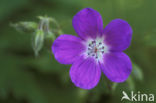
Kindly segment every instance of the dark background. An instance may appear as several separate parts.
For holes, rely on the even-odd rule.
[[[156,79],[155,81],[156,73],[156,5],[156,0],[0,0],[0,103],[114,103],[121,102],[122,91],[129,91],[133,90],[137,93],[138,90],[142,93],[149,93],[156,94]],[[137,81],[137,76],[128,82],[118,84],[116,90],[112,92],[113,91],[108,90],[104,76],[102,78],[98,86],[91,90],[83,90],[76,87],[71,82],[68,74],[70,66],[61,65],[55,60],[51,51],[48,47],[44,46],[37,58],[35,58],[33,50],[31,46],[31,42],[32,34],[27,33],[23,33],[17,32],[14,28],[10,26],[10,23],[15,23],[21,21],[33,21],[38,22],[37,16],[46,15],[55,18],[61,26],[62,31],[67,34],[76,34],[72,26],[72,19],[75,14],[80,10],[87,7],[90,7],[100,12],[103,18],[104,25],[106,26],[110,21],[114,19],[119,18],[126,20],[132,26],[133,30],[133,36],[131,46],[125,51],[129,56],[133,63],[133,69],[140,69],[143,73],[143,77]]]

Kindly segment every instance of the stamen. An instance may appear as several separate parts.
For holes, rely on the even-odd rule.
[[[103,42],[99,41],[101,42],[98,41],[98,42],[94,40],[90,41],[90,43],[88,44],[87,51],[87,55],[90,56],[94,57],[97,61],[98,60],[102,57],[100,56],[103,55],[104,53],[104,47],[105,49]]]

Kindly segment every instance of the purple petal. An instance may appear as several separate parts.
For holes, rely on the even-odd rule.
[[[61,63],[62,64],[72,64],[74,62],[75,58],[76,58],[81,54],[84,49],[84,47],[81,43],[82,40],[79,38],[75,36],[65,34],[60,36],[59,36],[54,42],[52,46],[52,51],[57,61]]]
[[[94,62],[96,61],[90,58],[85,59],[82,57],[80,57],[72,66],[70,70],[70,76],[72,81],[76,86],[81,88],[84,89],[91,89],[95,87],[98,83],[100,79],[101,73],[101,71],[98,64]]]
[[[104,31],[103,35],[104,33],[105,41],[104,41],[110,48],[110,50],[115,51],[122,51],[128,48],[131,42],[132,34],[132,29],[129,24],[125,21],[120,19],[116,19],[112,21],[105,27]]]
[[[86,8],[82,10],[75,15],[72,22],[74,28],[76,32],[81,38],[86,39],[87,37],[96,38],[97,35],[101,35],[103,28],[103,23],[101,15],[96,11],[90,8]]]
[[[103,63],[99,63],[102,65],[100,65],[103,72],[107,77],[110,80],[114,82],[124,82],[129,76],[132,70],[132,66],[130,58],[124,53],[120,52],[122,53],[119,52],[117,53],[109,53],[104,55],[103,59]]]

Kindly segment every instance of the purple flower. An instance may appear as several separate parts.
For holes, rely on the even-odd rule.
[[[101,73],[101,71],[105,74],[107,78],[113,82],[123,82],[127,79],[131,72],[132,68],[131,60],[130,59],[123,51],[129,47],[131,41],[132,33],[132,29],[129,24],[125,21],[120,19],[116,19],[112,21],[103,29],[103,23],[101,15],[96,11],[90,8],[85,8],[76,14],[73,19],[72,23],[75,30],[78,35],[78,37],[66,34],[64,34],[58,37],[54,42],[52,48],[52,52],[53,52],[56,59],[56,60],[62,64],[72,64],[72,66],[70,70],[70,76],[73,83],[78,87],[85,89],[91,89],[95,87],[98,83],[100,79]]]

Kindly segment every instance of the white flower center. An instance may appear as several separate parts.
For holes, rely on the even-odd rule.
[[[103,61],[103,57],[104,53],[108,53],[108,48],[104,43],[104,38],[96,38],[95,40],[91,39],[88,39],[86,43],[86,50],[85,55],[88,57],[92,57],[96,59],[98,61]]]

